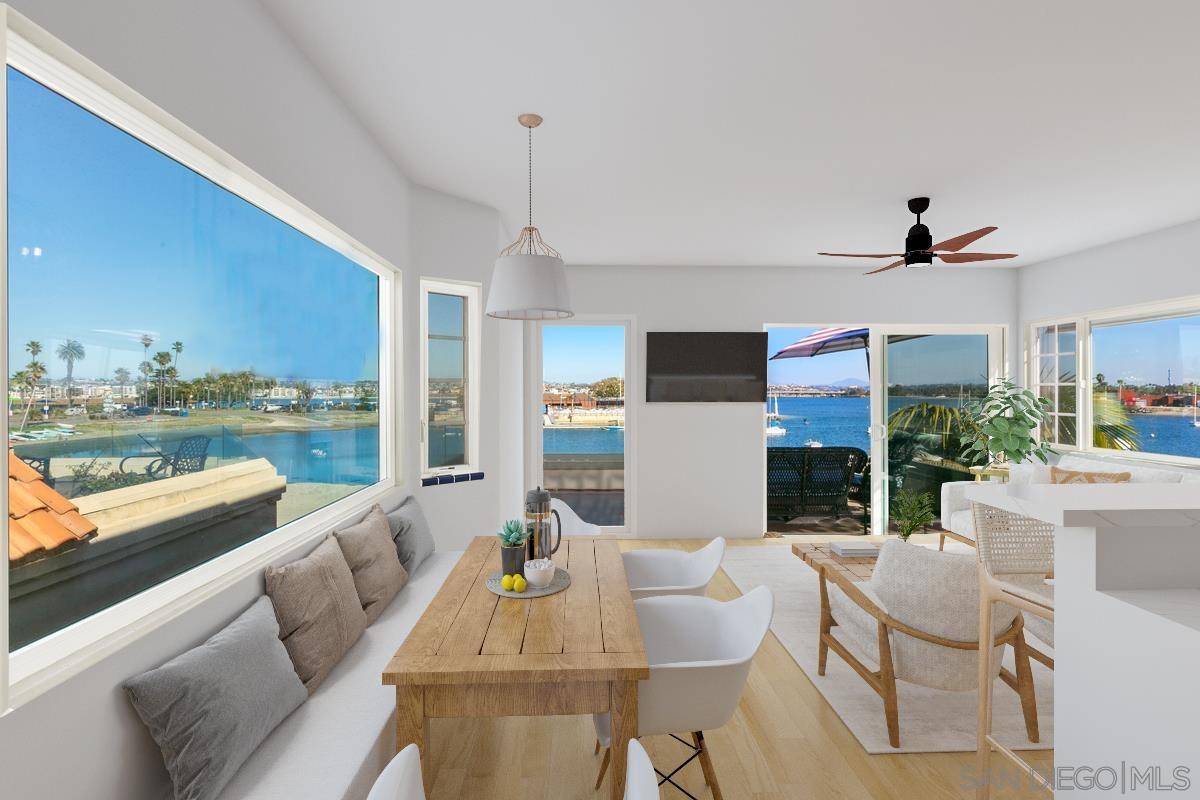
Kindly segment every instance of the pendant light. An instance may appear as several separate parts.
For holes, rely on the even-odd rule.
[[[532,210],[532,130],[543,122],[542,117],[536,114],[520,114],[517,121],[528,130],[529,220],[516,241],[501,251],[494,265],[486,312],[489,316],[502,319],[529,320],[555,320],[573,317],[568,296],[564,264],[558,252],[544,242],[538,229],[533,225]]]

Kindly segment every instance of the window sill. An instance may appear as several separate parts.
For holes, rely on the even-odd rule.
[[[377,483],[343,499],[317,510],[274,531],[97,613],[12,653],[9,658],[10,688],[8,699],[9,710],[16,708],[61,684],[107,657],[173,620],[234,584],[259,572],[282,555],[307,543],[315,543],[326,535],[335,524],[358,512],[364,512],[384,494],[395,487],[392,483]]]

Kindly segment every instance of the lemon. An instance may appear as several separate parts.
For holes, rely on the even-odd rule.
[[[513,591],[514,587],[514,576],[505,574],[501,580],[501,586],[504,591]]]
[[[513,580],[512,590],[518,593],[524,593],[527,587],[527,583],[523,576],[516,575]]]

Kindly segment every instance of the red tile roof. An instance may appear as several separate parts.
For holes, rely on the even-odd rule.
[[[26,464],[10,450],[8,459],[9,481],[9,561],[13,562],[35,555],[47,553],[67,544],[88,540],[97,534],[97,526],[79,513],[76,506],[45,483],[40,474]]]

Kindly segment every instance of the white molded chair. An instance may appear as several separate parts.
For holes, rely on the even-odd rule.
[[[632,550],[622,553],[625,570],[634,599],[664,595],[704,595],[708,585],[720,567],[725,551],[726,543],[724,537],[717,537],[701,549],[693,552],[661,549]]]
[[[551,498],[551,510],[557,512],[562,525],[561,536],[593,536],[601,534],[601,528],[597,525],[585,521],[565,502],[557,498]]]
[[[649,664],[650,678],[639,683],[638,708],[638,736],[692,733],[692,742],[678,739],[693,749],[691,757],[668,774],[659,772],[663,782],[675,784],[671,777],[693,759],[698,757],[714,800],[722,798],[702,731],[721,727],[734,715],[747,679],[753,658],[765,636],[773,616],[773,596],[768,587],[760,586],[742,597],[726,602],[696,596],[659,596],[634,601]],[[611,744],[611,719],[608,713],[594,716],[598,742],[607,749]],[[610,759],[610,751],[606,750],[596,785],[600,786]]]
[[[375,782],[366,800],[426,800],[423,784],[419,749],[416,744],[410,744],[394,756]]]
[[[656,774],[649,758],[641,744],[636,739],[629,742],[627,759],[628,763],[624,800],[659,800],[660,796]]]

